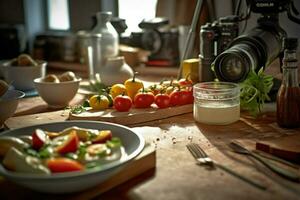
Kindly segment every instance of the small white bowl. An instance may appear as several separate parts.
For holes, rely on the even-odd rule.
[[[12,116],[15,112],[17,108],[19,100],[19,99],[24,97],[25,96],[24,92],[23,92],[16,90],[8,90],[0,99],[0,126],[2,126],[6,119],[7,119]]]
[[[45,82],[43,81],[43,77],[38,78],[34,79],[34,84],[39,94],[43,100],[47,103],[48,103],[49,107],[54,108],[62,108],[68,106],[69,102],[73,99],[77,92],[79,87],[79,84],[81,80],[81,78],[76,78],[76,80],[56,83],[52,82]]]
[[[3,74],[6,81],[7,82],[14,86],[15,89],[25,91],[33,90],[34,89],[34,85],[33,80],[36,78],[40,77],[44,77],[46,73],[46,68],[47,62],[43,61],[37,61],[38,65],[36,66],[15,66],[11,65],[12,61],[8,61],[8,62],[3,63],[1,68]]]

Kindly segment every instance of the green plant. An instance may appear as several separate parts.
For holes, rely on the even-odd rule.
[[[249,111],[249,112],[252,116],[257,117],[261,112],[261,110],[266,100],[270,100],[270,97],[268,95],[273,85],[273,77],[270,75],[266,75],[262,67],[256,74],[253,70],[248,75],[247,79],[241,83],[240,84],[240,101],[241,109]]]

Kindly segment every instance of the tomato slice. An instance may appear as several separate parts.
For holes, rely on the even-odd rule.
[[[72,131],[68,134],[67,139],[62,143],[64,144],[59,145],[56,149],[57,152],[63,154],[72,152],[76,152],[78,148],[79,143],[79,139],[75,130]]]
[[[80,171],[84,169],[84,166],[80,163],[74,160],[66,158],[52,158],[48,160],[47,161],[47,166],[50,170],[51,172],[56,173],[63,172]]]
[[[107,140],[111,140],[112,138],[112,132],[109,130],[104,130],[100,131],[98,135],[93,139],[92,138],[92,143],[106,143]]]
[[[39,150],[46,142],[48,137],[46,133],[42,130],[40,129],[36,129],[32,135],[32,147],[37,150]]]

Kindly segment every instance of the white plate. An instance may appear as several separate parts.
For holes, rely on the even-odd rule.
[[[87,171],[62,173],[45,176],[12,172],[7,170],[0,164],[0,174],[9,180],[23,186],[37,191],[49,193],[68,193],[81,191],[97,185],[106,180],[121,169],[129,161],[138,155],[143,150],[145,142],[142,136],[129,128],[124,126],[111,123],[88,121],[64,121],[66,122],[61,122],[38,125],[26,127],[18,129],[10,130],[3,132],[0,136],[12,136],[31,135],[35,129],[40,128],[49,131],[59,131],[72,126],[95,129],[107,129],[111,130],[114,136],[120,138],[124,147],[127,156],[126,156],[119,160],[103,165],[101,169],[92,169]]]

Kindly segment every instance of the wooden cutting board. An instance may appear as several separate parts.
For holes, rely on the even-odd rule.
[[[300,134],[293,134],[295,135],[291,135],[283,137],[273,139],[258,141],[256,143],[256,149],[279,157],[293,162],[300,163]]]
[[[74,114],[70,113],[69,118],[71,120],[91,120],[111,122],[126,125],[130,125],[145,122],[161,119],[164,119],[169,117],[183,114],[193,112],[193,104],[189,104],[187,105],[179,106],[160,109],[154,106],[150,108],[144,109],[139,109],[133,108],[128,112],[119,112],[113,109],[107,109],[103,111],[88,110],[79,114]]]
[[[46,195],[41,193],[35,192],[29,189],[24,188],[8,181],[1,177],[0,178],[0,199],[20,200],[21,199],[38,199],[51,200],[70,199],[70,200],[92,199],[105,192],[111,189],[136,177],[141,175],[143,177],[141,181],[144,181],[153,176],[155,171],[156,163],[156,151],[154,147],[150,145],[146,145],[143,151],[134,159],[130,162],[119,172],[109,179],[95,187],[86,190],[82,192],[70,194],[62,195]],[[150,177],[148,171],[153,171]],[[143,173],[147,173],[147,175],[143,176]]]
[[[131,109],[130,112],[118,112],[112,109],[108,109],[104,111],[88,111],[77,115],[69,113],[69,110],[64,110],[49,112],[34,114],[30,115],[20,116],[10,118],[5,122],[5,126],[10,129],[23,127],[25,126],[36,125],[45,123],[58,122],[68,120],[91,120],[111,122],[120,124],[125,125],[130,125],[156,120],[168,118],[174,116],[193,112],[193,104],[188,104],[190,105],[186,105],[160,109],[154,107],[146,109]]]

